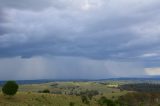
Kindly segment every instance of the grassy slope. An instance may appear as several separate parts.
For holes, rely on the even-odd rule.
[[[114,92],[119,94],[120,90],[116,88],[112,88],[107,85],[103,85],[98,83],[92,82],[55,82],[58,83],[58,87],[52,87],[51,85],[55,83],[36,84],[28,85],[21,85],[19,90],[22,91],[33,92],[37,92],[41,90],[48,89],[51,91],[61,91],[65,92],[64,91],[68,92],[72,90],[67,88],[72,87],[79,86],[79,88],[76,88],[76,91],[79,91],[88,90],[86,89],[91,90],[95,90],[100,91],[98,92],[105,94],[103,95]]]
[[[49,94],[45,94],[37,93],[36,92],[40,90],[48,89],[51,91],[62,91],[69,92],[72,90],[67,88],[69,87],[78,86],[80,87],[74,90],[80,91],[87,90],[85,89],[92,90],[97,90],[102,93],[105,96],[109,98],[112,98],[113,96],[116,98],[127,93],[127,91],[120,92],[120,90],[116,88],[111,88],[106,85],[104,85],[92,82],[56,82],[58,83],[58,87],[54,88],[56,87],[50,86],[54,83],[36,84],[24,85],[20,85],[19,92],[13,98],[9,99],[4,96],[1,93],[0,96],[0,106],[69,106],[70,101],[75,103],[75,106],[84,106],[86,105],[82,103],[80,97],[76,96],[66,95],[62,94],[62,95]],[[98,98],[102,96],[103,95],[97,95],[99,96],[94,97],[91,102],[91,106],[97,106],[96,101]]]
[[[9,98],[1,94],[0,95],[0,106],[69,106],[70,101],[75,103],[75,106],[85,106],[81,101],[79,97],[73,96],[60,95],[46,94],[32,93],[28,93],[21,92],[17,93],[14,97],[10,98]],[[93,105],[91,106],[95,106],[97,105]]]

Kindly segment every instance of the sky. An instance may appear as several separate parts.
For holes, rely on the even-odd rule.
[[[19,79],[102,79],[114,77],[141,77],[151,75],[160,75],[160,6],[160,0],[0,0],[0,80]]]

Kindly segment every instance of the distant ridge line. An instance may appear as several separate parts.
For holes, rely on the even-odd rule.
[[[150,77],[139,78],[135,77],[127,77],[113,78],[99,79],[44,79],[30,80],[14,80],[19,84],[39,84],[53,82],[67,82],[71,81],[80,82],[95,81],[103,81],[114,80],[118,80],[116,81],[120,80],[118,81],[123,80],[158,80],[156,81],[160,80],[160,76],[152,76]],[[0,82],[0,86],[1,86],[8,80],[3,80],[1,81]]]

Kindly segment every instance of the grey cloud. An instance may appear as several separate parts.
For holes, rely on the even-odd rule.
[[[35,56],[47,55],[60,56],[66,56],[85,57],[95,59],[109,59],[113,60],[126,61],[137,61],[135,60],[143,61],[147,59],[153,61],[155,57],[139,57],[142,55],[148,53],[152,51],[159,53],[159,44],[160,38],[159,33],[159,19],[160,15],[158,13],[160,8],[156,5],[159,4],[159,0],[147,1],[128,1],[124,0],[120,1],[106,1],[102,0],[98,1],[95,0],[96,3],[102,2],[102,4],[99,8],[96,4],[94,8],[84,8],[85,4],[78,0],[71,2],[72,1],[67,2],[62,0],[56,2],[47,0],[47,1],[17,1],[11,2],[7,1],[2,3],[3,7],[17,8],[14,11],[9,9],[7,13],[10,14],[11,20],[7,26],[11,31],[3,36],[0,36],[0,51],[2,51],[0,54],[1,57],[13,57],[20,56],[25,58]],[[30,11],[20,10],[21,8],[30,9]],[[38,11],[32,11],[33,8],[40,10]],[[31,4],[35,4],[39,2],[38,8],[37,6]],[[40,8],[46,8],[43,12]],[[54,6],[49,6],[49,2],[53,2],[50,4]],[[3,27],[0,31],[3,34]],[[52,8],[56,6],[60,9]],[[63,6],[65,9],[61,9]]]
[[[76,7],[75,4],[76,6],[78,2],[78,4],[83,4],[80,2],[84,2],[85,1],[78,0],[72,1],[74,0],[55,0],[57,1],[53,0],[29,0],[25,1],[27,0],[13,0],[15,1],[11,0],[0,0],[1,4],[0,5],[1,8],[9,8],[23,10],[39,11],[45,10],[46,9],[52,7],[55,9],[59,9],[61,10],[68,9],[72,9],[72,7]]]
[[[0,36],[1,36],[9,31],[8,30],[8,29],[2,26],[0,26]]]
[[[0,10],[0,22],[3,22],[5,20],[4,17],[4,12],[3,14],[2,10]]]
[[[107,60],[95,60],[83,58],[60,56],[62,57],[45,56],[41,57],[41,56],[29,58],[19,58],[21,57],[8,58],[0,59],[0,71],[0,80],[6,80],[10,79],[14,80],[23,79],[69,79],[102,79],[114,77],[135,77],[133,76],[140,77],[146,74],[145,73],[142,66],[138,63],[126,62],[119,62]],[[129,69],[131,72],[127,73]]]
[[[1,36],[6,33],[8,33],[9,29],[9,28],[4,26],[3,24],[7,22],[8,21],[6,17],[7,17],[7,14],[3,11],[4,10],[0,8],[0,36]]]
[[[160,67],[160,29],[159,0],[85,0],[21,0],[0,0],[0,67],[0,75],[1,79],[29,79],[62,78],[83,78],[98,79],[112,77],[141,76],[146,75],[144,69],[147,67]],[[13,72],[17,74],[9,74]]]
[[[2,8],[6,8],[21,9],[35,10],[44,9],[50,7],[52,3],[52,0],[13,0],[15,1],[11,0],[0,0],[1,4],[0,2],[0,7]]]

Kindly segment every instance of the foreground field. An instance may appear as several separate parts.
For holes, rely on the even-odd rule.
[[[101,81],[94,82],[90,81],[84,82],[78,82],[73,81],[69,82],[54,82],[39,84],[31,84],[19,85],[19,89],[16,95],[12,97],[4,96],[4,94],[0,93],[0,106],[160,106],[160,84],[158,83],[137,83],[138,81],[134,81],[135,83],[130,83],[127,81],[120,82],[118,81],[111,81],[107,82]]]
[[[109,85],[105,85],[100,83],[94,82],[50,82],[52,83],[38,84],[22,85],[20,86],[19,91],[24,92],[38,92],[43,90],[46,89],[51,90],[49,91],[53,94],[61,94],[70,95],[81,92],[81,91],[90,90],[96,90],[102,95],[106,96],[110,98],[112,96],[110,95],[115,96],[119,96],[127,93],[127,91],[121,91],[116,87],[111,87],[110,83]]]
[[[82,102],[81,97],[75,95],[77,94],[84,91],[89,90],[95,90],[99,92],[99,94],[93,97],[90,101],[90,106],[98,106],[97,102],[100,97],[105,96],[108,98],[113,99],[113,100],[117,98],[122,95],[126,94],[128,92],[126,91],[120,91],[116,86],[112,87],[109,85],[105,85],[100,83],[94,82],[50,82],[52,83],[36,84],[20,85],[19,87],[19,91],[16,95],[11,98],[9,98],[5,96],[1,93],[0,96],[0,106],[70,106],[70,102],[74,104],[74,106],[89,106],[83,103]],[[45,90],[43,89],[47,89],[51,92],[49,93],[41,93],[39,92]]]
[[[7,97],[1,94],[0,95],[0,106],[69,106],[70,101],[71,102],[75,103],[75,106],[84,106],[86,105],[82,103],[80,97],[74,96],[59,95],[49,94],[44,94],[34,93],[30,93],[18,92],[14,97],[10,98]],[[96,104],[94,103],[92,103],[92,106],[96,106]]]

